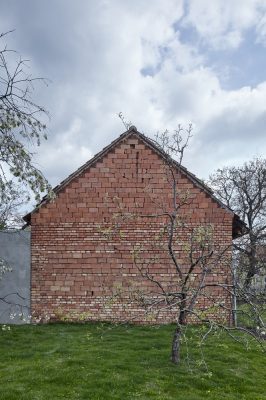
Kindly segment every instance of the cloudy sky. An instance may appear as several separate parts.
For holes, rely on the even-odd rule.
[[[194,135],[184,161],[185,165],[200,178],[205,178],[217,168],[227,165],[239,164],[255,156],[265,156],[266,148],[266,0],[96,0],[48,0],[44,1],[28,0],[0,0],[0,24],[2,32],[15,29],[6,39],[9,47],[18,51],[23,57],[31,60],[31,73],[36,76],[47,77],[50,81],[49,86],[39,85],[35,86],[34,99],[49,111],[51,118],[48,124],[49,141],[37,149],[36,162],[54,186],[125,130],[116,114],[121,112],[141,131],[152,137],[158,130],[173,129],[180,123],[186,127],[191,121],[194,127]]]

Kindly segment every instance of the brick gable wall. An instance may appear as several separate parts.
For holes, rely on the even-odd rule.
[[[58,195],[55,200],[42,206],[31,218],[32,232],[32,276],[31,304],[33,316],[42,316],[46,314],[55,319],[70,316],[77,319],[104,320],[133,320],[137,322],[154,321],[155,315],[146,315],[144,310],[135,299],[137,292],[150,293],[151,298],[155,296],[157,288],[150,282],[141,278],[132,260],[132,250],[141,248],[141,259],[150,262],[149,269],[165,286],[178,288],[176,273],[166,251],[160,246],[165,237],[158,238],[158,234],[165,224],[165,217],[152,218],[136,216],[158,213],[160,203],[171,211],[172,192],[168,182],[163,161],[156,153],[136,137],[132,135],[111,150],[98,162],[69,183]],[[213,229],[217,252],[221,249],[228,248],[226,252],[227,261],[220,260],[209,275],[208,281],[222,283],[230,279],[228,263],[232,238],[232,215],[226,210],[222,208],[201,189],[193,184],[186,176],[181,175],[178,180],[178,189],[181,194],[188,193],[189,203],[181,208],[182,221],[185,221],[185,226],[181,226],[176,239],[176,246],[185,269],[187,266],[187,249],[191,228],[209,224]],[[210,288],[208,295],[198,299],[197,307],[202,310],[212,305],[213,301],[223,303],[228,309],[223,315],[229,320],[230,297],[220,288]],[[169,312],[160,305],[161,312],[156,316],[156,322],[164,322],[174,321],[174,312]],[[126,218],[118,220],[116,216],[121,207]],[[157,261],[152,255],[157,251]],[[215,307],[210,312],[215,313]]]

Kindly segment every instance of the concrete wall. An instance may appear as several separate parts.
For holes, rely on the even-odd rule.
[[[30,306],[30,231],[0,231],[0,258],[13,270],[5,272],[0,280],[0,324],[19,324],[29,322]]]

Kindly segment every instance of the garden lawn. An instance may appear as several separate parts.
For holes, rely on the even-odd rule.
[[[84,399],[88,400],[123,399],[146,399],[189,400],[214,399],[261,400],[266,399],[266,371],[265,356],[252,341],[247,349],[224,334],[210,337],[203,347],[204,355],[208,370],[204,364],[198,344],[197,334],[200,328],[189,328],[187,333],[190,343],[189,368],[185,343],[183,343],[183,360],[179,366],[171,364],[169,356],[173,329],[172,325],[157,327],[129,326],[117,326],[100,324],[55,324],[35,326],[12,326],[10,331],[0,331],[0,360],[0,400],[29,400]]]

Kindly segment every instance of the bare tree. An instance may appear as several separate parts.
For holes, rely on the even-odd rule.
[[[238,256],[238,272],[239,278],[244,280],[244,286],[249,289],[255,276],[259,274],[266,275],[266,159],[256,158],[239,167],[227,167],[217,170],[210,178],[209,183],[222,201],[229,207],[235,211],[247,224],[248,230],[247,234],[240,239],[234,242],[234,246]]]
[[[159,149],[164,159],[165,175],[170,186],[171,199],[169,204],[158,196],[152,196],[157,212],[150,214],[144,214],[140,212],[136,204],[135,210],[128,212],[119,198],[115,197],[116,209],[113,219],[113,226],[104,232],[108,241],[116,234],[116,240],[126,240],[125,227],[140,218],[146,220],[161,220],[161,228],[156,227],[157,231],[150,241],[149,249],[141,242],[134,246],[131,251],[133,262],[141,280],[139,284],[129,282],[114,290],[108,301],[116,301],[119,297],[121,302],[132,302],[136,302],[141,305],[147,314],[151,314],[156,319],[162,311],[171,313],[176,322],[172,344],[171,361],[177,365],[180,361],[181,338],[185,327],[190,321],[205,324],[209,327],[202,336],[203,341],[215,328],[224,329],[232,336],[237,328],[230,325],[232,307],[231,299],[237,289],[239,296],[244,294],[234,286],[231,273],[231,245],[219,245],[214,238],[213,224],[209,220],[197,226],[193,226],[184,219],[182,211],[184,207],[189,206],[192,197],[189,191],[180,191],[179,181],[183,178],[180,168],[192,131],[191,125],[185,131],[180,125],[173,135],[167,131],[157,135],[154,145]],[[173,271],[170,283],[164,279],[160,273],[154,273],[154,269],[161,267],[163,263],[172,265]],[[239,328],[256,338],[256,332],[244,328]],[[221,270],[225,272],[226,279],[221,279]],[[150,283],[146,287],[142,285],[143,280]],[[204,306],[198,307],[199,302]]]

